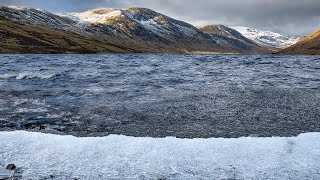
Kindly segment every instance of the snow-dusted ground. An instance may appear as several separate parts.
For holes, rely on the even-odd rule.
[[[13,163],[19,168],[20,174],[25,179],[70,179],[74,178],[83,179],[155,179],[159,178],[176,179],[280,179],[320,179],[320,133],[311,133],[303,134],[297,137],[287,138],[274,137],[270,138],[255,138],[251,137],[235,139],[179,139],[171,137],[161,139],[149,138],[139,138],[113,135],[106,137],[77,138],[72,136],[64,136],[18,131],[13,132],[0,132],[0,175],[10,175],[11,172],[4,170],[5,165]]]

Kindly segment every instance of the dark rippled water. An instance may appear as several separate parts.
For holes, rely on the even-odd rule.
[[[171,136],[191,138],[202,137],[279,136],[291,136],[306,132],[320,132],[320,56],[273,56],[207,55],[149,55],[137,54],[121,55],[111,54],[109,55],[0,55],[0,130],[14,130],[18,129],[68,134],[80,136],[104,136],[110,134],[121,134],[133,136],[147,136],[158,137]]]

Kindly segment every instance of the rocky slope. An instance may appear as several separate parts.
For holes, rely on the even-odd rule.
[[[292,37],[283,35],[278,33],[267,31],[263,31],[252,28],[236,26],[237,27],[231,27],[234,29],[238,31],[244,36],[249,39],[250,39],[260,45],[269,48],[283,49],[289,47],[289,46],[294,44],[300,40],[301,40],[301,37]]]
[[[316,55],[320,55],[320,30],[318,30],[302,40],[295,44],[279,52],[281,54],[301,54]]]
[[[169,17],[151,10],[143,8],[113,9],[96,9],[81,13],[54,14],[49,12],[31,8],[13,7],[0,6],[0,15],[8,21],[13,22],[19,22],[16,24],[24,24],[28,26],[45,28],[48,31],[52,31],[61,33],[72,34],[80,39],[84,38],[89,38],[93,44],[97,43],[105,44],[116,48],[109,48],[104,47],[98,50],[91,50],[88,52],[136,52],[195,53],[258,53],[263,51],[261,48],[253,44],[248,45],[245,41],[235,42],[234,38],[223,35],[217,35],[209,34],[189,24]],[[41,32],[36,36],[31,30],[27,34],[33,38],[42,37]],[[1,45],[2,52],[10,51],[7,46]],[[10,31],[15,31],[17,27],[12,27]],[[26,47],[29,45],[21,43],[22,46]],[[59,47],[59,42],[53,45]],[[49,51],[55,53],[55,48]],[[6,39],[6,34],[1,35]],[[61,51],[56,52],[61,54]]]

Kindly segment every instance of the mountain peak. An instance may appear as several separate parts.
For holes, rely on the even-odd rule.
[[[152,10],[147,8],[133,7],[129,8],[102,8],[90,10],[84,12],[78,13],[66,13],[62,15],[68,16],[68,15],[73,19],[77,18],[82,21],[98,24],[106,24],[110,25],[111,24],[116,22],[114,21],[129,19],[137,21],[144,20],[149,20],[153,19],[157,16],[163,15]]]
[[[133,13],[143,13],[148,14],[152,13],[153,14],[158,13],[152,10],[147,8],[137,7],[131,7],[129,8],[102,8],[94,9],[83,12],[84,13],[98,14],[102,15],[104,14],[108,14],[112,12],[119,11],[123,12],[125,11],[129,11]]]
[[[101,8],[99,9],[89,10],[84,12],[78,13],[68,13],[64,15],[66,15],[73,19],[79,18],[77,19],[84,22],[95,23],[104,24],[106,23],[108,19],[113,18],[119,17],[119,16],[123,15],[122,10],[123,9],[109,8]]]

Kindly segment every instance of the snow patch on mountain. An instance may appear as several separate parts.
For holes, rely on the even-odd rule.
[[[145,20],[138,20],[132,19],[136,22],[141,25],[146,29],[150,30],[151,31],[159,36],[164,37],[166,37],[172,33],[168,31],[160,24],[153,19]]]
[[[268,47],[276,48],[280,48],[282,49],[290,46],[296,43],[303,38],[299,37],[293,37],[287,36],[277,33],[269,31],[263,31],[252,28],[237,26],[233,27],[232,28],[238,31],[247,38],[252,40],[256,42],[257,44]]]
[[[78,20],[80,21],[87,22],[95,24],[96,23],[105,24],[108,19],[117,17],[122,15],[122,14],[121,10],[115,9],[110,9],[110,11],[104,11],[104,13],[101,13],[103,12],[98,13],[95,11],[88,11],[81,13],[71,13],[59,14],[66,17],[70,17],[72,19]]]
[[[140,23],[141,24],[148,26],[151,25],[158,25],[157,22],[156,22],[152,19],[148,19],[150,20],[141,20]]]

